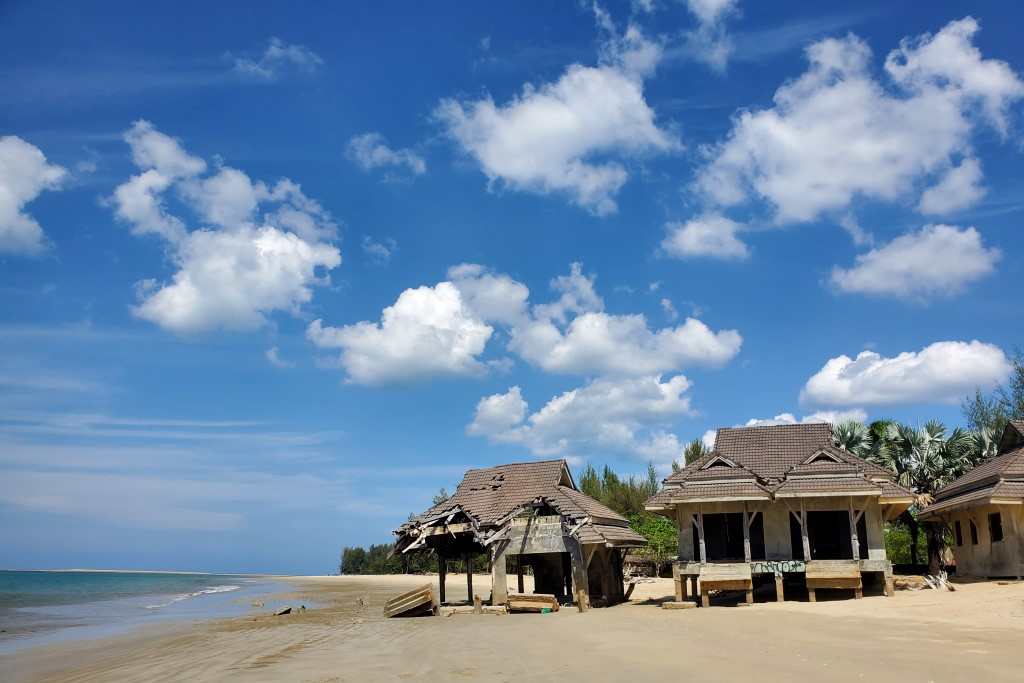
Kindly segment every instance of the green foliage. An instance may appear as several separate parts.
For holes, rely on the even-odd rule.
[[[1018,349],[1012,361],[1013,366],[1007,382],[999,385],[990,393],[986,395],[977,389],[974,395],[964,400],[961,407],[969,428],[977,433],[984,434],[997,441],[1009,419],[1024,419],[1024,352]]]
[[[888,523],[885,527],[884,534],[887,558],[894,564],[916,564],[918,558],[927,557],[927,544],[924,536],[919,535],[917,540],[916,557],[912,557],[911,548],[911,533],[907,525],[898,523]]]
[[[645,501],[659,491],[660,482],[653,464],[649,464],[644,476],[621,477],[608,466],[603,467],[600,473],[589,463],[578,477],[581,491],[629,519],[632,528],[647,538],[649,545],[645,552],[659,563],[677,554],[678,533],[672,521],[658,515],[651,514],[644,509]]]
[[[644,552],[659,564],[671,559],[678,555],[678,532],[674,523],[665,517],[644,512],[646,513],[636,514],[629,517],[631,527],[647,539],[648,545]]]
[[[432,501],[432,505],[437,505],[446,501],[450,498],[450,495],[444,487],[439,489],[438,493],[433,496]]]
[[[344,575],[373,574],[397,574],[408,573],[417,574],[437,571],[437,558],[433,552],[419,552],[391,555],[393,547],[391,544],[378,544],[367,547],[346,547],[342,549],[339,573]],[[482,553],[472,557],[474,572],[486,571],[489,566],[488,554]],[[449,559],[447,567],[450,572],[465,572],[465,562],[461,559]]]
[[[707,455],[710,451],[701,439],[697,438],[688,443],[684,451],[684,463],[688,465]],[[673,470],[676,471],[678,466],[673,461]]]

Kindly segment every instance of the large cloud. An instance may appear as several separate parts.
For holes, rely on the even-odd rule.
[[[935,295],[949,295],[961,292],[966,285],[991,273],[1001,255],[998,249],[985,247],[978,232],[972,227],[961,229],[955,226],[941,225],[929,225],[918,231],[901,236],[883,246],[857,256],[855,265],[848,269],[834,268],[831,277],[832,282],[840,291],[919,298]]]
[[[312,287],[330,282],[324,272],[340,265],[340,253],[332,243],[338,230],[328,211],[304,194],[296,183],[284,178],[271,187],[252,180],[240,170],[225,166],[206,176],[207,162],[186,152],[177,140],[160,132],[150,122],[138,121],[124,134],[140,172],[116,188],[110,200],[116,215],[137,234],[156,234],[168,242],[171,258],[178,269],[168,283],[150,279],[140,283],[136,315],[182,335],[217,329],[250,330],[267,323],[267,315],[277,311],[295,313],[312,298]],[[206,227],[190,231],[188,222],[197,221]],[[184,210],[184,218],[168,204]]]
[[[48,163],[44,154],[38,148],[16,136],[0,136],[0,252],[27,254],[37,254],[46,248],[46,239],[42,227],[33,217],[22,210],[43,191],[59,189],[61,183],[68,174],[63,167]]]
[[[806,50],[810,66],[802,76],[778,88],[771,108],[740,112],[726,141],[708,151],[709,161],[698,176],[696,187],[713,203],[729,207],[757,197],[773,207],[777,222],[807,221],[848,208],[857,196],[893,202],[917,196],[923,186],[936,183],[957,188],[955,201],[942,202],[926,191],[920,208],[932,212],[961,208],[980,197],[980,172],[970,144],[974,132],[984,123],[1005,134],[1008,110],[1024,93],[1024,83],[1005,62],[983,58],[971,41],[979,27],[972,17],[950,23],[938,33],[904,41],[885,61],[887,84],[871,76],[871,50],[856,36],[818,41]]]
[[[915,403],[955,403],[976,389],[990,387],[1006,378],[1012,367],[1000,347],[974,340],[969,342],[955,341],[936,342],[916,352],[903,352],[890,359],[872,351],[861,352],[855,359],[842,355],[828,360],[822,368],[808,380],[801,393],[801,400],[810,404],[840,406]]]
[[[659,375],[625,379],[599,379],[554,397],[541,409],[527,416],[528,407],[517,385],[505,393],[487,396],[478,403],[473,422],[467,426],[467,433],[499,443],[522,444],[538,455],[584,455],[603,452],[619,452],[665,464],[679,457],[683,449],[677,437],[668,430],[674,421],[693,414],[687,392],[691,385],[683,375],[677,375],[663,381]]]
[[[654,112],[644,99],[643,82],[660,57],[660,47],[646,40],[636,28],[630,28],[623,38],[609,41],[598,66],[571,65],[556,82],[524,86],[522,92],[505,104],[497,104],[489,95],[479,100],[443,100],[434,113],[452,139],[475,160],[491,182],[501,181],[513,189],[543,194],[564,192],[577,204],[600,216],[616,211],[615,195],[629,177],[626,169],[619,159],[637,154],[670,150],[678,146],[672,135],[657,126]],[[599,21],[608,17],[599,13]]]
[[[363,322],[341,327],[327,327],[319,320],[314,321],[307,330],[307,337],[319,348],[341,348],[340,364],[347,370],[349,381],[365,384],[376,384],[448,375],[479,375],[486,368],[478,359],[494,330],[475,316],[465,304],[458,289],[448,281],[433,286],[405,290],[393,305],[384,309],[379,323]]]
[[[394,305],[384,309],[380,323],[365,322],[334,328],[317,321],[309,328],[308,337],[320,347],[342,349],[340,362],[353,382],[376,383],[454,374],[470,375],[483,373],[489,363],[507,367],[508,359],[487,361],[480,360],[495,327],[502,329],[508,350],[547,372],[582,375],[638,376],[677,371],[693,365],[721,366],[737,354],[743,341],[736,330],[713,331],[703,322],[691,317],[678,326],[652,330],[642,314],[606,314],[603,301],[594,288],[594,278],[584,275],[580,264],[572,264],[569,274],[555,278],[551,284],[558,297],[550,302],[529,305],[529,288],[505,274],[496,273],[476,264],[463,264],[449,268],[448,279],[435,286],[404,290]]]

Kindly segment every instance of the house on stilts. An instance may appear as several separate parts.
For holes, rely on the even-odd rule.
[[[953,534],[957,576],[1024,578],[1024,420],[1013,420],[1006,425],[997,448],[997,455],[981,463],[935,493],[933,502],[917,515],[920,521],[945,523]]]
[[[395,553],[434,552],[438,560],[440,602],[444,603],[447,560],[464,556],[467,564],[468,596],[473,597],[471,557],[482,552],[489,553],[492,577],[492,605],[508,602],[507,565],[510,560],[517,574],[517,591],[523,592],[523,572],[528,565],[533,572],[535,593],[555,594],[562,603],[574,602],[581,610],[593,606],[613,604],[624,600],[623,559],[626,550],[646,545],[645,538],[631,529],[626,519],[578,490],[564,459],[518,463],[468,470],[452,496],[413,518],[396,530]]]
[[[783,601],[787,584],[794,589],[806,589],[811,602],[820,588],[851,589],[860,598],[865,579],[892,595],[892,568],[885,551],[883,525],[905,511],[914,501],[911,492],[896,484],[894,474],[832,445],[830,424],[801,424],[791,425],[718,429],[713,451],[665,479],[663,489],[647,501],[646,508],[675,520],[679,530],[679,559],[672,564],[677,602],[699,594],[703,605],[709,605],[709,590],[736,590],[744,592],[747,603],[752,602],[755,583],[774,583],[776,599]]]

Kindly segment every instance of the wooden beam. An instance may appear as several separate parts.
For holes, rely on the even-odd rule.
[[[438,568],[439,586],[438,595],[440,604],[444,604],[446,599],[445,592],[446,570],[446,559],[438,552]]]
[[[703,563],[707,562],[706,548],[704,530],[702,506],[698,504],[698,509],[697,516],[698,522],[699,544],[700,561]]]
[[[804,554],[804,561],[806,562],[811,560],[811,552],[807,527],[807,515],[804,500],[800,499],[800,518],[802,542]]]
[[[751,561],[750,525],[748,507],[746,502],[744,502],[743,509],[743,542],[745,562],[750,563]]]
[[[525,593],[524,586],[524,576],[522,562],[522,555],[516,555],[517,588],[520,594]]]
[[[491,605],[502,605],[507,603],[506,553],[505,552],[508,546],[508,542],[500,542],[492,546],[491,565],[492,586],[491,601]]]
[[[776,574],[775,578],[776,598],[777,602],[785,602],[783,580],[783,576],[780,574]]]
[[[474,593],[473,592],[473,574],[472,555],[468,552],[464,552],[464,562],[467,578],[467,600],[472,601]]]
[[[857,531],[857,523],[858,517],[856,517],[853,505],[853,498],[851,495],[848,499],[848,509],[850,529],[852,554],[851,555],[852,559],[856,560],[860,560],[859,541]]]

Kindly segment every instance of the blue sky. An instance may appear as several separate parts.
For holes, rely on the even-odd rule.
[[[182,3],[165,13],[133,4],[6,3],[0,17],[0,280],[0,567],[90,566],[298,572],[330,572],[342,544],[386,542],[392,529],[470,466],[554,456],[640,473],[649,461],[665,472],[688,440],[752,420],[939,419],[958,424],[962,395],[1002,380],[1021,336],[1019,222],[1024,209],[1022,178],[1024,59],[1016,32],[1021,12],[1007,3],[843,3],[655,2],[506,4],[470,12],[460,3],[387,3],[316,10]]]

